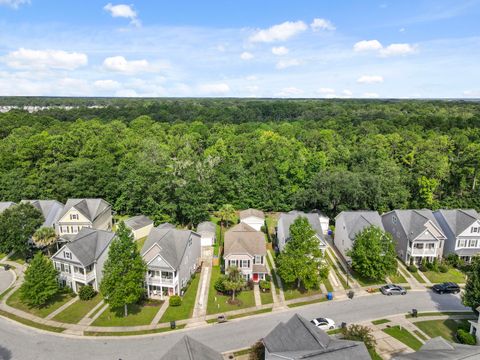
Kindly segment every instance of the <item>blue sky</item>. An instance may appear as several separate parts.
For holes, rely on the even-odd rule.
[[[120,2],[96,1],[0,0],[0,95],[115,96],[313,97],[368,98],[459,98],[480,97],[480,0],[324,1],[243,0],[239,1],[136,1]]]

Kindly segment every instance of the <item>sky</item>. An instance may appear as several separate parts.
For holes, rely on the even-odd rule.
[[[480,0],[338,0],[334,1],[318,0],[225,0],[199,1],[131,0],[116,2],[102,1],[0,0],[0,95],[162,97],[270,97],[299,98],[480,98]]]

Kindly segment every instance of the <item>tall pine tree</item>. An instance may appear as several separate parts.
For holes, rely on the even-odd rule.
[[[103,279],[100,286],[100,290],[107,303],[114,309],[124,308],[124,315],[128,316],[128,305],[133,304],[139,301],[145,292],[144,285],[145,276],[147,268],[139,252],[131,232],[122,221],[118,226],[117,235],[110,245],[108,257],[104,265],[103,274]]]

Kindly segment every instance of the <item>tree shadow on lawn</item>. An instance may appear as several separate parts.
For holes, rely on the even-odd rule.
[[[131,304],[127,306],[128,311],[128,315],[136,315],[140,313],[144,307],[160,307],[163,303],[163,301],[157,300],[145,300],[135,304]],[[117,308],[111,308],[112,314],[113,312],[116,317],[124,317],[124,307],[121,307]]]

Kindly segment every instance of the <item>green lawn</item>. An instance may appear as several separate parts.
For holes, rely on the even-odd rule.
[[[53,319],[60,322],[67,323],[76,324],[83,318],[102,300],[102,296],[98,293],[93,299],[86,301],[79,300],[77,301],[60,313],[56,315]]]
[[[47,331],[60,333],[64,331],[66,329],[64,328],[58,327],[54,327],[47,325],[42,324],[26,319],[4,311],[0,310],[0,315],[23,324],[27,326],[36,328]]]
[[[367,349],[368,351],[372,360],[383,360],[378,353],[374,350],[376,349],[368,348]]]
[[[368,286],[384,284],[386,282],[383,280],[377,280],[366,278],[361,276],[357,273],[353,272],[355,273],[352,274],[356,281],[362,286]]]
[[[474,318],[476,317],[473,311],[456,311],[458,312],[450,311],[445,311],[441,312],[418,312],[417,317],[439,316],[446,315],[470,315]],[[412,318],[412,314],[408,314],[407,313],[406,318]]]
[[[280,290],[278,289],[280,289],[279,285],[277,281],[277,277],[274,275],[276,274],[275,270],[272,265],[273,265],[268,254],[267,254],[266,258],[271,272],[272,280],[275,286],[276,293],[279,294]],[[268,250],[268,252],[271,252],[271,250]]]
[[[278,222],[278,214],[267,214],[265,220],[268,232],[269,239],[273,242],[274,237],[276,236],[275,232],[275,228]]]
[[[124,318],[123,309],[119,309],[119,311],[114,311],[110,308],[108,308],[93,322],[92,326],[130,326],[149,325],[157,313],[162,303],[159,301],[151,301],[151,300],[142,305],[136,304],[128,306],[128,316]]]
[[[170,306],[167,309],[160,320],[160,323],[181,320],[191,318],[195,304],[196,296],[199,286],[200,274],[196,274],[194,278],[184,294],[181,305],[176,307]]]
[[[30,313],[39,317],[44,318],[57,309],[75,297],[75,295],[68,294],[63,292],[58,294],[50,301],[44,306],[39,308],[35,307],[30,307],[22,302],[20,299],[20,289],[17,289],[7,300],[7,304],[10,306],[26,312]]]
[[[273,300],[272,291],[264,292],[260,289],[260,294],[262,305],[269,304],[273,303]]]
[[[295,284],[284,284],[284,290],[285,300],[289,300],[298,298],[321,294],[321,290],[320,289],[316,289],[304,290],[295,288]]]
[[[0,260],[1,260],[6,257],[6,254],[0,252]]]
[[[13,261],[18,263],[22,265],[24,265],[26,263],[25,260],[25,255],[21,254],[17,252],[17,253],[12,254],[9,258],[10,261]]]
[[[433,283],[451,282],[460,283],[465,283],[465,275],[461,272],[458,270],[454,268],[450,268],[448,272],[446,273],[436,272],[430,271],[424,272],[424,275]]]
[[[334,289],[328,277],[324,279],[323,282],[328,292],[333,292],[334,290]]]
[[[403,275],[398,269],[397,272],[395,275],[390,275],[389,277],[391,281],[395,284],[402,284],[407,283],[407,281],[405,277]]]
[[[321,302],[327,301],[326,297],[321,297],[321,298],[313,300],[308,301],[298,302],[286,305],[290,308],[294,308],[296,307],[308,305]]]
[[[384,332],[389,335],[393,337],[403,343],[409,347],[414,350],[418,350],[422,345],[422,343],[413,335],[407,330],[398,326],[383,329]]]
[[[425,281],[420,275],[417,270],[417,272],[411,272],[410,274],[420,283],[425,283]]]
[[[145,237],[141,238],[136,241],[138,250],[141,251],[145,242],[147,238],[148,237]]]
[[[236,297],[241,303],[237,305],[230,305],[227,301],[231,297],[222,294],[218,294],[214,287],[215,281],[221,276],[220,267],[212,267],[212,274],[210,284],[208,297],[207,314],[223,313],[228,311],[241,309],[243,308],[254,307],[255,305],[253,290],[249,291],[243,291],[239,293]]]
[[[439,336],[441,336],[447,340],[453,342],[457,342],[455,338],[455,334],[457,330],[460,326],[469,328],[469,324],[467,320],[460,320],[458,321],[450,319],[445,320],[431,320],[427,321],[415,322],[415,325],[430,337],[433,338]]]
[[[372,324],[376,325],[385,324],[383,323],[388,323],[391,321],[387,319],[378,319],[380,320],[376,320],[372,321]]]
[[[329,264],[336,274],[341,284],[344,289],[349,289],[351,288],[347,283],[344,278],[344,277],[340,276],[345,273],[344,272],[343,268],[339,267],[343,270],[341,270],[342,274],[340,272],[335,266],[333,261],[328,253],[326,253],[326,259]]]

